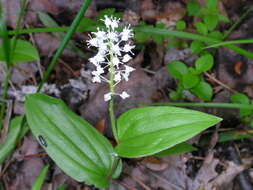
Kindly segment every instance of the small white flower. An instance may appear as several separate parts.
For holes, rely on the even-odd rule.
[[[132,51],[131,50],[136,47],[134,46],[132,46],[128,44],[127,44],[123,47],[123,51],[127,53],[127,52],[131,52],[132,54]]]
[[[108,93],[104,95],[104,101],[108,101],[111,100],[112,93]]]
[[[101,44],[100,42],[98,49],[99,47],[99,51],[101,55],[105,55],[108,50],[108,44],[103,42]]]
[[[95,75],[92,71],[92,74],[94,74],[94,78],[93,76],[92,81],[94,83],[98,82],[96,83],[101,83],[101,80],[100,75],[96,74]]]
[[[129,29],[129,27],[126,27],[126,29],[125,27],[121,33],[121,40],[124,41],[128,41],[130,37],[131,39],[133,36],[132,29]]]
[[[98,54],[93,57],[89,59],[90,62],[97,66],[98,64],[104,61],[105,61],[105,59],[104,55],[100,52],[98,52]]]
[[[113,57],[112,61],[113,65],[117,67],[118,68],[120,63],[119,59],[117,57]]]
[[[121,75],[119,71],[115,76],[114,79],[115,82],[120,82],[121,80]]]
[[[122,62],[126,63],[132,59],[132,57],[128,54],[127,54],[123,56]]]
[[[87,41],[88,47],[91,46],[98,47],[98,39],[96,38],[92,38]]]
[[[106,32],[102,31],[99,30],[99,27],[98,29],[97,28],[98,32],[93,32],[93,34],[95,34],[97,39],[99,40],[103,40],[101,41],[106,40],[107,36],[106,37]]]
[[[118,34],[115,32],[108,32],[107,37],[109,39],[114,42],[117,42],[118,40]]]
[[[120,94],[120,96],[122,99],[126,99],[126,98],[130,97],[130,95],[124,91]]]
[[[125,65],[125,71],[126,73],[130,73],[135,70],[135,69],[129,66]]]
[[[107,28],[112,28],[113,30],[118,27],[118,25],[119,19],[111,17],[110,19],[107,15],[106,15],[104,20],[101,21],[104,21],[104,25],[105,24]]]
[[[118,44],[112,44],[112,48],[111,46],[113,52],[117,55],[121,56],[121,51],[122,51]]]

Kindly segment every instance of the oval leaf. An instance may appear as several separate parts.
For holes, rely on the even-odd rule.
[[[136,157],[141,157],[151,155],[157,153],[174,146],[185,141],[211,126],[221,121],[222,119],[215,116],[192,110],[174,107],[156,106],[158,107],[148,107],[138,108],[132,109],[122,114],[117,122],[118,130],[118,135],[119,143],[115,149],[120,156],[129,158]]]
[[[5,159],[9,156],[16,146],[17,142],[21,132],[21,124],[23,117],[21,116],[17,117],[16,116],[13,120],[12,118],[9,129],[9,132],[3,144],[0,145],[0,165],[2,164]]]
[[[204,55],[197,59],[197,61],[195,63],[196,69],[198,73],[200,73],[205,72],[209,70],[213,67],[214,61],[213,56],[211,54],[208,54]]]
[[[113,164],[115,161],[115,152],[110,142],[86,121],[74,113],[67,107],[63,101],[43,94],[38,93],[29,95],[26,97],[25,108],[27,120],[30,127],[33,133],[49,155],[64,172],[76,180],[80,182],[84,181],[89,184],[94,184],[98,187],[109,187],[109,178],[112,174]]]
[[[184,88],[188,89],[192,88],[198,84],[200,80],[200,77],[197,75],[190,73],[186,73],[188,74],[183,75],[183,82]]]
[[[182,78],[184,74],[188,73],[188,69],[186,65],[183,62],[179,61],[172,61],[172,62],[168,64],[167,68],[169,73],[174,77],[177,79],[181,79]]]
[[[18,39],[16,45],[15,50],[11,59],[12,64],[13,63],[22,62],[27,62],[32,61],[39,60],[39,55],[37,50],[30,42],[23,40]],[[0,46],[0,61],[5,61],[5,59],[3,51],[3,46]],[[13,40],[12,41],[13,43]]]
[[[213,94],[213,90],[210,84],[204,81],[202,81],[198,83],[199,84],[190,90],[200,98],[203,100],[208,101],[210,101],[212,98]]]

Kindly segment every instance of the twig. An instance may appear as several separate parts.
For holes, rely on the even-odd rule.
[[[206,77],[207,75],[207,77],[215,82],[224,88],[228,90],[233,93],[239,93],[237,91],[231,88],[225,84],[220,81],[210,74],[206,72],[204,73]]]
[[[38,61],[36,61],[37,66],[39,71],[40,77],[43,78],[43,73],[41,67],[41,63],[39,59]],[[36,44],[35,40],[33,36],[33,34],[29,34],[31,41],[34,46],[36,46]],[[26,28],[28,28],[27,25],[26,26],[25,24]]]
[[[122,181],[117,180],[118,183],[123,186],[129,189],[130,190],[139,190],[133,186]]]
[[[250,178],[248,173],[247,170],[245,170],[239,174],[236,178],[241,188],[241,190],[253,190],[253,186],[251,182],[250,183]],[[228,151],[230,159],[236,164],[241,165],[242,163],[239,155],[237,150],[236,149],[234,144],[232,144],[232,145],[228,147]]]
[[[148,168],[147,168],[144,166],[149,172],[149,173],[155,177],[156,178],[162,181],[167,184],[168,184],[168,187],[172,187],[177,190],[185,190],[183,188],[179,186],[172,183],[166,179],[158,175]],[[137,164],[141,166],[143,165],[141,164]]]
[[[135,181],[146,190],[153,190],[151,188],[146,185],[136,176],[131,176],[131,175],[127,173],[123,173],[133,179]]]

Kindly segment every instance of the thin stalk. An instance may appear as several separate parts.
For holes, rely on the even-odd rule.
[[[228,31],[226,31],[223,37],[223,40],[227,38],[234,29],[247,17],[252,10],[253,7],[251,6],[237,21],[230,27]]]
[[[8,91],[9,81],[11,76],[12,68],[13,67],[9,67],[6,73],[6,76],[4,82],[4,87],[2,99],[5,100],[7,97]],[[2,122],[4,117],[6,105],[6,103],[4,103],[1,105],[0,116],[0,132],[3,127],[3,122]]]
[[[246,44],[253,43],[253,39],[249,39],[245,40],[236,40],[226,41],[218,43],[216,43],[212,45],[205,47],[204,49],[212,48],[216,48],[216,47],[229,45],[238,44]]]
[[[176,106],[185,107],[183,106],[190,107],[202,107],[219,108],[238,109],[252,109],[253,111],[253,105],[242,104],[224,103],[194,103],[176,102],[168,102],[164,103],[152,103],[148,105],[161,106]],[[146,103],[145,105],[147,105]]]
[[[12,43],[9,43],[10,40],[9,39],[5,22],[3,15],[2,18],[3,19],[1,24],[3,24],[3,34],[6,33],[6,38],[3,38],[4,43],[5,43],[8,45],[4,48],[9,48],[5,50],[5,55],[7,70],[6,76],[4,82],[4,89],[2,98],[4,101],[7,97],[7,94],[9,86],[9,81],[11,78],[11,74],[13,65],[12,61],[12,57],[15,51],[17,40],[17,35],[22,23],[25,10],[27,4],[27,0],[22,0],[21,4],[21,8],[19,14],[18,20],[16,26],[16,30],[17,28],[15,35],[14,35]],[[3,122],[2,122],[4,117],[6,105],[4,102],[1,106],[0,113],[0,132],[3,126]]]
[[[57,63],[57,62],[59,58],[62,54],[69,41],[70,41],[78,26],[85,13],[89,6],[92,1],[93,0],[86,0],[83,4],[81,8],[71,25],[66,35],[61,43],[59,48],[57,50],[49,66],[43,78],[38,87],[37,92],[40,92],[44,84],[47,80],[52,71]]]
[[[15,34],[14,35],[12,39],[13,40],[12,42],[12,46],[10,56],[12,60],[13,54],[14,54],[17,43],[17,37],[18,35],[22,24],[23,18],[25,14],[25,10],[28,3],[27,4],[27,0],[22,0],[21,3],[20,8],[21,6],[18,19],[16,26]]]
[[[112,129],[115,140],[118,142],[117,128],[116,123],[115,115],[114,110],[114,96],[113,96],[115,92],[114,80],[115,76],[114,72],[115,70],[114,66],[112,61],[114,56],[113,54],[114,53],[110,51],[110,68],[109,73],[110,71],[110,76],[109,85],[110,93],[112,93],[112,96],[109,103],[109,111],[111,122]],[[110,44],[110,49],[112,49],[112,47]]]
[[[116,156],[113,162],[112,168],[111,171],[108,176],[108,179],[111,179],[118,166],[120,159],[120,157],[118,156]]]

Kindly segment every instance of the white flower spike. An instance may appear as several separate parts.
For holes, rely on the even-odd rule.
[[[113,17],[105,16],[103,20],[106,27],[105,31],[101,30],[98,27],[97,32],[92,32],[93,38],[91,37],[87,41],[88,47],[94,47],[98,49],[98,53],[93,57],[88,60],[96,67],[96,70],[92,72],[93,77],[91,81],[100,83],[103,81],[107,82],[113,87],[123,80],[128,81],[130,73],[136,69],[126,65],[133,57],[128,54],[134,55],[132,49],[136,47],[128,42],[133,38],[133,30],[128,26],[123,28],[122,32],[118,32],[119,28],[118,30],[120,19]],[[120,94],[116,93],[112,90],[110,92],[104,95],[104,100],[107,101],[111,100],[112,96],[117,95],[124,99],[131,96],[124,91]],[[106,77],[106,71],[110,72],[110,77],[108,80]]]

